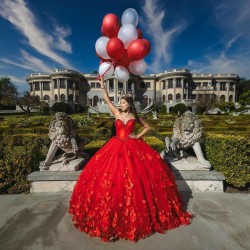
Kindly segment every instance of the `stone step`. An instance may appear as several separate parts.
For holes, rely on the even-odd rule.
[[[71,192],[81,171],[69,172],[60,172],[44,171],[40,172],[38,171],[32,173],[28,176],[28,180],[31,182],[30,193],[43,193],[66,192]],[[182,170],[184,171],[173,171],[179,191],[206,191],[223,192],[223,182],[225,179],[223,175],[216,171],[208,171],[204,170],[194,171]]]

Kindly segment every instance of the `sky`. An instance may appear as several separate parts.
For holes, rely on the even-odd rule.
[[[134,8],[140,17],[138,26],[141,30],[143,37],[149,40],[151,44],[151,51],[145,58],[147,65],[146,73],[158,73],[175,68],[187,68],[193,73],[228,73],[237,74],[241,77],[250,78],[250,0],[144,0],[122,0],[116,1],[84,0],[0,0],[0,77],[9,76],[20,92],[29,89],[25,79],[30,73],[48,73],[53,69],[71,69],[83,73],[92,73],[99,68],[99,60],[96,55],[95,48],[95,42],[101,35],[101,26],[104,16],[110,13],[116,14],[121,20],[123,12],[128,8]]]

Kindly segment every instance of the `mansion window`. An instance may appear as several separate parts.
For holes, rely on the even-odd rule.
[[[54,88],[57,88],[57,80],[53,80],[54,84]]]
[[[176,99],[179,100],[181,99],[181,94],[179,93],[177,94],[176,95]]]
[[[43,100],[50,100],[50,97],[47,95],[46,94],[43,98]]]
[[[67,88],[66,87],[65,84],[65,80],[63,79],[59,79],[60,88],[63,89]]]
[[[43,90],[50,90],[50,82],[44,82],[42,83],[43,85]]]
[[[203,82],[203,86],[206,87],[208,86],[208,82]]]
[[[200,87],[201,86],[201,82],[196,82],[196,87]]]
[[[173,95],[171,94],[168,95],[168,100],[173,100]]]
[[[35,82],[35,90],[40,90],[40,83],[39,82]]]
[[[230,83],[229,86],[229,91],[234,91],[233,83]]]
[[[173,79],[169,79],[168,82],[168,88],[173,88]]]
[[[91,88],[100,88],[101,86],[99,82],[91,82]]]
[[[33,83],[30,83],[30,91],[33,91]]]
[[[63,94],[61,94],[61,102],[65,102],[65,95]]]
[[[176,80],[176,86],[177,88],[181,88],[182,87],[181,84],[181,80],[182,79],[178,78]]]
[[[146,82],[146,86],[147,88],[151,88],[151,82]]]
[[[226,83],[225,82],[221,82],[220,85],[220,89],[221,91],[225,91],[226,89]]]
[[[73,80],[68,80],[67,83],[67,85],[69,89],[73,89]]]

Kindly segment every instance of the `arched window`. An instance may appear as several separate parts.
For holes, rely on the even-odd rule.
[[[63,94],[61,94],[60,98],[61,96],[61,102],[65,102],[65,95]]]
[[[177,94],[176,95],[176,100],[180,100],[181,98],[181,94],[179,93]]]
[[[220,97],[220,101],[225,102],[225,95],[221,95]]]
[[[162,97],[162,101],[165,102],[166,96],[164,94]]]
[[[229,98],[229,102],[233,102],[233,95],[230,95]]]
[[[47,95],[46,95],[42,98],[45,100],[50,100],[50,97]]]
[[[171,101],[169,100],[173,100],[173,95],[171,94],[168,95],[168,100]]]
[[[73,94],[70,94],[69,97],[69,102],[73,102]]]
[[[59,100],[58,99],[58,95],[56,93],[55,95],[55,101]]]
[[[99,97],[98,96],[94,96],[93,101],[93,106],[97,106],[98,100],[99,102]]]

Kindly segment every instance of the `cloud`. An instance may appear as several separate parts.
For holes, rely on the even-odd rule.
[[[23,58],[15,60],[15,61],[5,58],[1,58],[0,61],[9,64],[22,68],[34,71],[50,72],[51,69],[43,63],[43,61],[37,58],[30,55],[30,54],[23,50],[21,50],[21,55],[22,53]]]
[[[237,2],[233,0],[221,0],[219,5],[214,5],[215,21],[215,25],[220,28],[222,49],[219,51],[213,51],[196,60],[190,59],[188,62],[188,67],[193,71],[199,73],[233,73],[237,74],[241,77],[245,77],[250,78],[249,63],[250,65],[250,14],[250,0],[238,0]]]
[[[142,8],[143,12],[143,17],[142,24],[148,35],[151,36],[153,45],[154,45],[152,51],[154,60],[150,66],[154,72],[159,72],[166,68],[166,64],[170,64],[172,57],[171,48],[174,38],[182,32],[187,26],[184,20],[179,20],[179,24],[169,29],[170,30],[164,29],[163,25],[165,17],[165,12],[159,4],[158,0],[145,0]]]
[[[71,51],[71,45],[64,39],[70,34],[70,30],[62,27],[55,27],[55,32],[52,31],[48,33],[39,27],[38,21],[28,7],[24,0],[4,0],[0,2],[0,15],[11,23],[18,31],[22,33],[27,40],[29,45],[41,54],[46,56],[50,58],[59,64],[67,68],[74,68],[67,60],[54,51],[55,45],[58,41],[59,46],[56,48],[62,51],[70,53]],[[56,35],[50,35],[54,33]]]
[[[12,75],[8,75],[8,76],[11,80],[12,82],[16,84],[27,85],[25,78],[26,77],[17,77]]]

